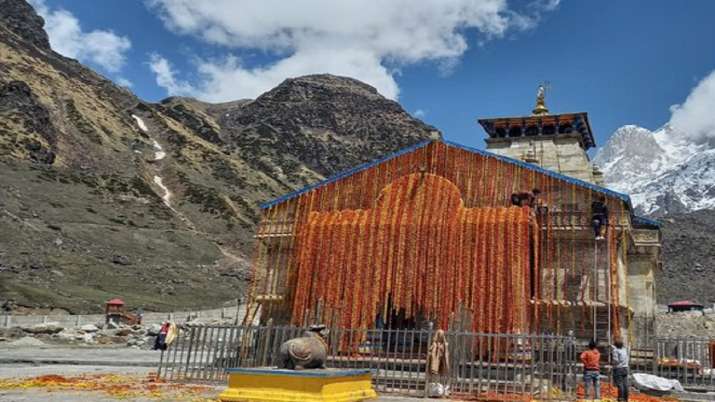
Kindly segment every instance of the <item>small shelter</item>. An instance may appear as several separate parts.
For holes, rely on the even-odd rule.
[[[114,298],[109,300],[105,304],[105,323],[112,322],[117,324],[121,321],[121,317],[124,312],[125,303],[122,299],[118,298]]]
[[[702,305],[691,301],[685,300],[681,300],[683,301],[678,301],[668,304],[668,312],[674,312],[695,311],[702,311],[705,307]]]

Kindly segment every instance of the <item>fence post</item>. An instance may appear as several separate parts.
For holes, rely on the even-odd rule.
[[[76,317],[76,321],[75,326],[78,327],[80,326],[81,319],[81,315],[77,315]]]
[[[431,374],[429,364],[429,348],[432,342],[433,323],[429,322],[428,330],[427,349],[427,355],[425,367],[426,367],[425,373],[425,377],[424,392],[423,397],[429,397],[429,385],[431,378]],[[388,348],[389,351],[389,345]]]
[[[42,323],[45,324],[47,323],[47,315],[43,315],[43,318]]]
[[[262,355],[260,360],[264,366],[268,364],[267,360],[268,352],[269,345],[273,327],[273,320],[272,318],[268,320],[266,330],[266,335],[263,340]]]
[[[11,316],[12,315],[9,314],[5,315],[5,326],[6,328],[10,328],[11,322]]]

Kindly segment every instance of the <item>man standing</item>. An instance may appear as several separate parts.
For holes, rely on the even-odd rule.
[[[612,348],[613,379],[618,391],[618,401],[622,401],[627,402],[628,400],[629,387],[628,383],[629,367],[629,358],[627,350],[624,346],[622,338],[618,337],[617,337]]]
[[[597,348],[597,344],[595,340],[591,340],[587,350],[581,353],[580,359],[584,366],[584,372],[583,376],[584,380],[584,399],[588,399],[589,389],[592,385],[594,389],[593,394],[593,400],[600,400],[600,353]]]

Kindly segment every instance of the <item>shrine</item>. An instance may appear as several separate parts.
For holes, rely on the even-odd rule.
[[[443,140],[425,141],[264,204],[262,220],[257,230],[251,312],[260,311],[261,321],[299,325],[319,323],[338,328],[416,328],[425,326],[485,333],[575,333],[577,337],[607,339],[617,334],[637,337],[632,321],[655,314],[654,274],[660,263],[660,233],[658,223],[635,215],[629,196],[602,187],[600,171],[591,165],[587,152],[595,143],[587,113],[549,114],[541,88],[531,116],[483,119],[478,121],[488,135],[486,151]],[[594,220],[597,214],[600,227],[594,232]]]

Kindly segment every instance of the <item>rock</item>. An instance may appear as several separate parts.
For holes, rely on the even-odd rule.
[[[157,324],[151,324],[151,325],[147,327],[147,332],[145,333],[149,336],[157,336],[159,333],[161,329],[161,325]]]
[[[73,330],[66,329],[52,336],[59,340],[66,341],[72,341],[76,339],[76,338],[79,334]]]
[[[10,328],[0,329],[0,336],[2,336],[8,338],[20,338],[25,336],[27,334],[19,327],[12,327]]]
[[[96,335],[95,340],[96,343],[104,345],[117,344],[122,344],[127,342],[127,338],[126,337],[122,337],[103,334],[100,333]]]
[[[8,346],[17,347],[30,347],[47,346],[44,342],[36,338],[27,336],[8,343]]]
[[[131,265],[131,263],[128,257],[123,255],[114,255],[112,258],[112,262],[115,264],[124,266]]]
[[[93,333],[83,333],[85,334],[78,335],[76,339],[85,343],[95,343],[95,334]]]
[[[64,328],[55,322],[48,322],[50,323],[37,324],[30,327],[22,327],[23,331],[34,334],[55,334],[61,332]]]
[[[132,332],[131,328],[119,328],[121,329],[117,329],[114,333],[115,336],[127,336],[131,334]]]
[[[86,333],[93,333],[99,331],[99,328],[93,324],[85,324],[80,327],[80,330]]]
[[[0,24],[6,27],[24,39],[36,46],[49,50],[50,46],[47,33],[43,30],[44,20],[36,14],[32,7],[29,3],[22,1],[18,1],[0,0],[0,8],[4,10],[0,15]]]

